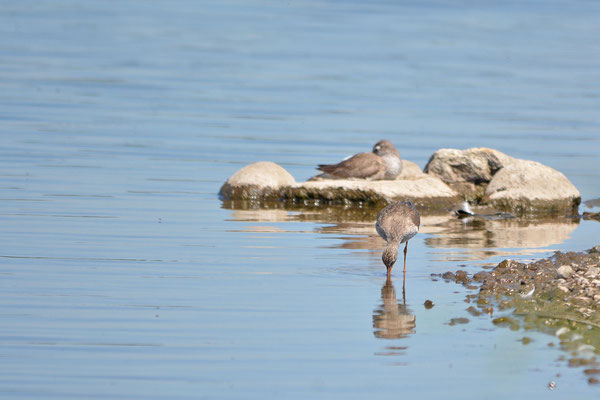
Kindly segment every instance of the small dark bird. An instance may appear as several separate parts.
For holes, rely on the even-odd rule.
[[[402,170],[402,161],[398,152],[394,145],[390,142],[386,140],[381,140],[375,144],[371,153],[359,153],[337,164],[328,165],[320,164],[317,169],[323,172],[319,177],[333,179],[337,179],[358,178],[370,180],[394,179],[399,175]]]
[[[378,233],[387,243],[382,255],[382,260],[386,267],[388,279],[390,278],[392,269],[398,257],[398,251],[401,244],[406,242],[404,253],[404,275],[406,271],[406,259],[408,240],[417,234],[420,224],[420,217],[419,213],[412,202],[408,201],[401,201],[389,205],[382,209],[378,215],[376,225],[376,229]]]

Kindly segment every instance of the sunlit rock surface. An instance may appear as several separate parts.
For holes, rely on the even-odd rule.
[[[501,210],[512,212],[518,214],[524,214],[544,212],[570,215],[576,214],[581,198],[579,191],[563,174],[554,169],[534,161],[517,159],[497,172],[487,187],[483,201]]]
[[[266,161],[261,161],[246,166],[239,170],[227,180],[220,190],[220,194],[223,198],[228,200],[233,199],[278,199],[280,196],[280,189],[283,187],[294,185],[296,182],[292,175],[282,167],[275,163]]]

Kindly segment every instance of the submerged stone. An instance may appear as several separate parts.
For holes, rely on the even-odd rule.
[[[467,324],[469,321],[469,319],[464,317],[459,317],[457,318],[452,318],[449,323],[451,326],[459,324]]]

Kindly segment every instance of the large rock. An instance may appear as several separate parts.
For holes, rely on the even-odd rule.
[[[486,186],[490,181],[495,173],[505,166],[511,163],[514,159],[496,150],[485,148],[472,148],[467,150],[449,149],[441,149],[435,152],[430,158],[424,169],[426,173],[439,177],[443,181],[466,198],[471,199],[475,199],[482,196]]]
[[[577,214],[578,206],[581,201],[580,193],[572,183],[559,171],[534,161],[516,159],[496,173],[486,189],[483,201],[501,210],[521,214],[557,213],[570,215]]]
[[[296,182],[292,175],[282,167],[277,164],[272,162],[263,161],[251,164],[242,168],[227,180],[220,190],[220,195],[227,200],[279,200],[281,197],[281,188],[293,186]]]

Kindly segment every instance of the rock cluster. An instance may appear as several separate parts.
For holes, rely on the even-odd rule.
[[[511,260],[504,260],[491,271],[481,271],[470,277],[463,271],[443,273],[442,278],[460,283],[471,289],[475,288],[474,283],[480,282],[479,292],[475,297],[478,303],[488,304],[487,299],[491,298],[504,299],[506,305],[516,305],[511,300],[529,298],[541,303],[546,303],[551,306],[549,313],[560,317],[569,312],[573,318],[600,324],[600,246],[592,249],[587,252],[556,252],[552,257],[529,263],[524,263]]]
[[[427,173],[438,177],[468,200],[474,202],[491,206],[499,210],[510,212],[517,215],[530,214],[562,214],[571,215],[576,214],[581,200],[580,193],[575,187],[562,173],[535,161],[516,159],[496,150],[484,148],[473,148],[468,150],[440,149],[432,155],[424,170]]]
[[[582,371],[587,377],[590,384],[600,384],[600,372],[597,356],[600,349],[600,269],[600,245],[585,252],[558,252],[549,258],[530,263],[523,263],[512,260],[505,260],[490,271],[481,271],[470,277],[465,271],[447,272],[442,275],[432,274],[433,281],[441,276],[444,280],[459,283],[470,289],[479,291],[467,295],[466,302],[472,304],[465,311],[474,316],[490,315],[494,325],[517,331],[522,327],[527,331],[533,329],[548,333],[558,339],[560,348],[567,353],[569,367],[588,367]],[[521,339],[524,346],[533,340],[526,336]]]
[[[485,148],[473,148],[468,150],[440,149],[432,155],[423,172],[415,163],[403,159],[403,172],[394,180],[371,181],[360,179],[332,180],[315,177],[306,182],[298,183],[283,167],[271,162],[260,162],[244,167],[227,180],[220,190],[221,199],[260,202],[272,201],[302,205],[348,204],[369,205],[384,205],[392,201],[403,199],[411,200],[424,210],[446,209],[462,200],[466,200],[518,215],[535,214],[555,214],[570,215],[577,214],[581,199],[578,191],[563,174],[547,166],[533,161],[516,159],[496,150]]]

